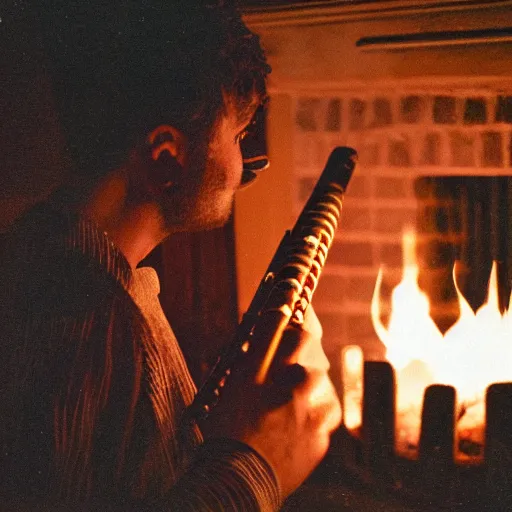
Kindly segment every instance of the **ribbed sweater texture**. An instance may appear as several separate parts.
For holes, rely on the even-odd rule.
[[[92,221],[62,211],[51,204],[40,204],[23,217],[13,229],[2,258],[0,301],[0,358],[3,368],[0,378],[0,471],[5,476],[0,483],[2,502],[14,504],[10,510],[32,510],[30,503],[37,503],[36,510],[73,506],[79,510],[110,510],[197,511],[270,511],[279,509],[280,497],[275,475],[264,459],[246,445],[232,440],[204,440],[197,426],[181,420],[196,391],[181,351],[158,300],[160,289],[157,274],[152,268],[131,269],[123,254]]]

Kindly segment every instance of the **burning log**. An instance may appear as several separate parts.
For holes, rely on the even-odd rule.
[[[429,511],[433,505],[438,510],[474,510],[505,511],[512,510],[512,383],[494,384],[488,388],[486,399],[485,457],[469,463],[455,460],[456,440],[457,408],[456,391],[452,386],[434,385],[428,387],[423,397],[418,453],[417,461],[401,457],[396,448],[397,442],[396,434],[399,418],[396,412],[396,397],[395,372],[388,362],[365,362],[363,375],[362,424],[359,429],[344,430],[352,442],[345,441],[338,449],[344,450],[353,443],[359,443],[359,449],[352,446],[352,458],[347,465],[347,452],[343,453],[345,467],[360,479],[365,488],[380,493],[385,489],[393,499],[400,497],[407,504],[423,504]],[[357,458],[358,452],[364,456]]]
[[[492,384],[487,390],[486,405],[485,461],[487,486],[493,498],[494,510],[512,510],[512,383]]]
[[[364,457],[367,467],[373,475],[387,480],[392,478],[392,461],[394,456],[395,436],[395,388],[394,373],[390,365],[385,362],[366,362],[364,368],[364,377],[363,422],[362,434],[365,450]]]
[[[454,446],[456,394],[452,386],[433,385],[426,389],[424,397],[421,421],[421,431],[419,445],[419,456],[420,470],[427,493],[445,501],[452,488],[454,475]]]

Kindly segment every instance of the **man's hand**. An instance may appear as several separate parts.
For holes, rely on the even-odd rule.
[[[246,443],[263,456],[275,470],[284,498],[292,493],[307,477],[323,458],[329,446],[330,434],[339,424],[341,417],[340,404],[328,375],[329,363],[321,346],[322,328],[310,305],[302,327],[287,327],[266,381],[263,385],[254,384],[254,377],[258,368],[258,361],[249,361],[244,367],[235,369],[229,380],[219,405],[215,409],[210,419],[213,435],[233,438]]]

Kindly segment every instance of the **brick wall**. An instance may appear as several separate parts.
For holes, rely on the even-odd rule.
[[[350,91],[329,92],[297,91],[293,93],[295,209],[299,212],[324,165],[330,150],[337,145],[350,145],[357,149],[360,156],[358,169],[349,186],[339,233],[333,244],[314,302],[315,308],[323,323],[326,349],[332,360],[339,357],[341,346],[350,343],[361,344],[367,358],[382,358],[383,349],[371,325],[370,302],[379,265],[386,264],[386,270],[382,294],[385,298],[401,278],[401,234],[404,227],[412,225],[418,232],[418,255],[424,272],[423,285],[432,296],[434,307],[443,312],[440,322],[452,320],[457,313],[453,290],[436,287],[436,283],[451,278],[451,261],[439,261],[443,254],[455,257],[462,244],[461,216],[457,214],[457,181],[453,181],[450,196],[426,177],[445,176],[459,177],[482,175],[493,176],[510,174],[512,162],[512,96],[496,87],[468,90],[443,86],[438,92],[431,90],[367,90],[364,95]]]

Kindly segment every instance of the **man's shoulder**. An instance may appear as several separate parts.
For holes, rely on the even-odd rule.
[[[84,307],[87,301],[97,302],[99,298],[111,295],[115,287],[115,280],[109,277],[107,270],[103,268],[101,258],[95,258],[95,253],[83,251],[78,242],[80,230],[76,222],[46,203],[40,203],[29,210],[12,227],[7,235],[2,253],[2,277],[8,287],[25,297],[24,301],[62,307]],[[88,233],[83,232],[83,237],[93,240],[97,237],[92,230]]]

